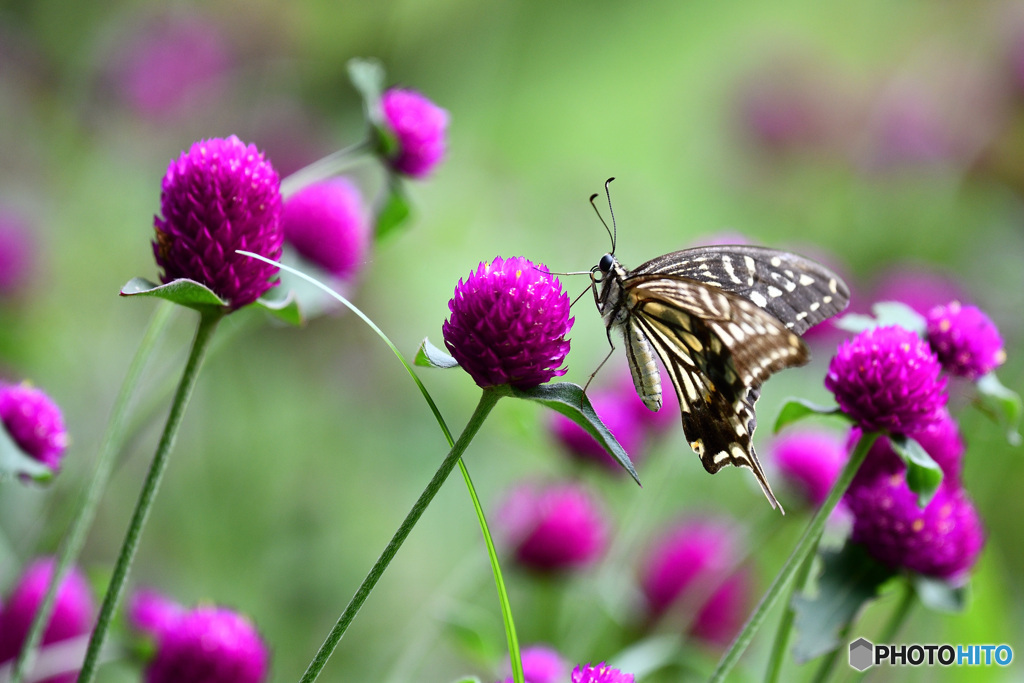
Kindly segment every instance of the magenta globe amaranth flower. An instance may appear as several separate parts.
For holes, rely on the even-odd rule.
[[[644,434],[630,397],[617,392],[595,393],[590,399],[592,405],[598,415],[635,464],[642,455]],[[619,463],[586,431],[574,421],[561,413],[553,412],[551,419],[551,432],[570,457],[582,461],[596,463],[616,473],[625,471]]]
[[[26,383],[15,385],[0,385],[0,420],[9,435],[22,451],[55,472],[59,469],[61,460],[68,443],[68,437],[60,409],[44,392]]]
[[[550,275],[542,264],[535,265],[524,257],[515,257],[505,260],[497,256],[492,262],[484,262],[464,281],[460,280],[449,303],[450,317],[443,325],[442,330],[446,346],[459,365],[471,375],[478,385],[484,388],[507,384],[520,388],[534,387],[566,372],[561,366],[570,348],[570,342],[565,338],[574,323],[574,318],[569,318],[569,299],[557,278]]]
[[[846,459],[844,438],[835,432],[811,428],[794,428],[778,437],[772,442],[770,451],[772,460],[789,486],[800,494],[810,506],[817,507],[823,503],[836,480]]]
[[[565,679],[568,672],[568,664],[558,651],[550,647],[542,645],[535,645],[522,648],[520,652],[524,678],[527,683],[562,683]],[[511,675],[504,679],[499,683],[510,683],[514,680]],[[511,671],[511,667],[507,667],[507,671]]]
[[[345,178],[334,178],[307,186],[285,201],[281,216],[285,239],[302,257],[338,278],[349,279],[356,275],[363,263],[369,245],[370,227],[363,200],[356,186]]]
[[[974,306],[962,306],[957,300],[946,305],[933,308],[927,315],[927,340],[945,369],[951,374],[972,379],[976,379],[990,372],[1003,363],[1006,357],[1002,339],[996,326],[987,315]]]
[[[281,202],[278,174],[254,145],[247,145],[233,135],[227,138],[199,141],[170,164],[162,183],[161,215],[154,218],[156,237],[153,248],[157,263],[162,269],[161,280],[165,283],[181,278],[191,279],[205,285],[227,302],[231,311],[254,302],[272,286],[271,280],[278,271],[277,267],[240,254],[235,250],[247,250],[273,260],[281,258],[283,231],[280,224]]]
[[[436,105],[420,93],[412,90],[393,88],[384,93],[381,100],[384,118],[397,143],[397,148],[388,160],[391,166],[400,173],[416,178],[427,177],[442,159],[446,148],[446,131],[449,120],[448,112]]]
[[[0,610],[0,665],[14,659],[20,651],[36,612],[42,602],[53,574],[54,562],[53,558],[40,558],[27,567]],[[94,606],[88,583],[82,574],[73,567],[65,577],[57,594],[51,618],[43,634],[43,647],[88,634],[92,626]],[[46,679],[41,683],[73,683],[77,677],[76,670]]]
[[[941,366],[928,345],[912,332],[895,326],[870,329],[841,344],[830,363],[824,386],[833,393],[842,411],[864,429],[870,431],[886,430],[902,434],[922,429],[937,421],[947,399],[945,378],[940,376]]]
[[[266,679],[269,655],[266,645],[252,623],[245,617],[225,608],[213,606],[199,606],[180,615],[177,619],[165,623],[156,637],[156,654],[146,667],[145,683],[180,683],[185,680],[194,683],[258,683]]]
[[[634,674],[625,673],[602,662],[597,665],[579,665],[573,671],[571,677],[571,683],[634,683]]]
[[[536,571],[547,572],[580,568],[597,560],[604,553],[608,534],[606,521],[597,503],[584,487],[574,484],[559,484],[543,486],[528,484],[516,488],[505,500],[498,513],[498,525],[507,544],[520,564]]]

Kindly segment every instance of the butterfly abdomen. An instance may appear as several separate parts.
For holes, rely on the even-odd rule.
[[[657,367],[653,351],[647,336],[637,324],[630,324],[623,327],[623,332],[627,337],[625,346],[630,355],[629,365],[636,393],[650,410],[658,412],[662,405],[662,390],[660,373]]]

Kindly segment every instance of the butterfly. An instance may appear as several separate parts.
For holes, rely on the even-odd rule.
[[[629,271],[615,258],[616,225],[612,211],[611,249],[591,271],[591,288],[612,345],[612,330],[621,330],[635,390],[648,409],[659,411],[662,403],[661,376],[654,357],[660,358],[678,397],[684,434],[706,470],[713,475],[726,464],[750,468],[772,507],[781,510],[751,443],[756,421],[754,406],[764,381],[776,371],[806,364],[811,355],[799,335],[814,325],[842,311],[849,302],[849,289],[834,272],[810,259],[789,252],[749,245],[707,246],[682,250],[659,256]]]

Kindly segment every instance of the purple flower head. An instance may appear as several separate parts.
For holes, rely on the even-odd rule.
[[[750,608],[752,591],[750,575],[745,571],[741,570],[724,579],[696,614],[689,626],[689,633],[706,642],[722,647],[727,646],[737,634],[748,615]]]
[[[69,440],[60,409],[44,392],[25,383],[15,385],[0,385],[0,420],[7,432],[20,449],[55,472],[59,469],[61,460]]]
[[[10,211],[2,210],[0,214],[0,298],[9,298],[14,297],[26,289],[35,269],[36,247],[30,226],[23,218]]]
[[[596,502],[584,487],[574,484],[558,484],[543,486],[527,484],[514,489],[499,509],[498,524],[517,561],[525,567],[542,572],[548,572],[580,568],[597,560],[605,551],[607,535],[607,523]]]
[[[875,285],[873,293],[868,299],[872,301],[895,301],[903,303],[922,315],[926,315],[933,307],[954,300],[964,300],[965,292],[957,282],[943,274],[917,266],[904,264],[893,268],[886,272]]]
[[[273,260],[280,259],[284,235],[280,225],[281,202],[278,174],[254,145],[247,145],[233,135],[227,138],[198,141],[170,165],[162,182],[161,215],[154,218],[156,237],[152,246],[157,263],[163,271],[160,279],[165,283],[181,278],[192,279],[208,287],[227,302],[232,311],[255,301],[272,286],[270,279],[276,275],[278,267],[235,253],[239,249],[253,252]]]
[[[836,480],[846,460],[845,444],[842,436],[831,431],[809,428],[794,428],[774,440],[771,446],[772,457],[784,479],[792,488],[800,493],[809,506],[818,507],[823,503]]]
[[[423,178],[429,175],[444,156],[446,145],[446,131],[449,120],[448,112],[435,104],[418,92],[411,90],[392,88],[383,93],[381,104],[386,122],[397,140],[398,149],[390,159],[390,163],[396,171],[415,178]]]
[[[916,440],[933,459],[943,472],[945,483],[959,485],[965,447],[956,422],[946,409],[942,409],[936,422],[922,429],[906,435]],[[893,449],[888,438],[882,437],[875,441],[851,484],[851,488],[869,484],[880,474],[885,476],[905,472],[906,466]],[[851,431],[846,450],[851,450],[861,434],[861,430],[855,427]]]
[[[175,628],[179,620],[186,614],[186,610],[180,605],[154,590],[140,589],[133,597],[128,607],[128,617],[133,627],[158,639],[166,632]]]
[[[145,683],[179,683],[186,680],[192,683],[258,683],[266,679],[269,658],[267,646],[251,622],[243,616],[228,609],[214,606],[200,606],[182,614],[172,627],[164,630],[157,638],[156,654],[146,667]]]
[[[927,315],[927,340],[938,357],[944,369],[951,374],[972,379],[976,379],[990,372],[1003,363],[1006,357],[1002,339],[996,326],[987,315],[974,306],[963,306],[956,300],[947,305],[934,307]]]
[[[825,387],[833,393],[842,411],[857,422],[859,426],[868,431],[886,430],[902,434],[920,430],[937,421],[947,399],[945,378],[939,376],[941,367],[928,345],[915,334],[900,327],[891,326],[870,329],[841,344],[831,362],[825,380]]]
[[[907,486],[904,472],[889,475],[881,474],[848,490],[844,500],[854,517],[851,539],[863,545],[873,557],[892,568],[905,568],[922,574],[955,581],[962,579],[974,564],[984,543],[984,532],[976,510],[964,490],[955,484],[944,482],[924,510],[918,507],[917,497]]]
[[[597,665],[578,665],[573,671],[571,677],[571,683],[634,683],[634,675],[622,672],[602,662]]]
[[[524,676],[526,683],[561,683],[565,678],[568,671],[568,664],[557,651],[552,648],[542,645],[535,645],[521,649],[520,653]],[[510,676],[499,683],[511,683],[514,679]],[[511,667],[507,667],[507,671],[511,671]]]
[[[21,649],[33,618],[47,590],[54,566],[54,558],[42,558],[36,560],[27,567],[9,596],[0,614],[0,664],[14,659]],[[65,577],[57,595],[52,616],[42,638],[42,645],[46,646],[89,633],[92,626],[94,604],[87,581],[77,569],[73,568]],[[41,683],[73,683],[77,676],[75,672],[47,678]]]
[[[348,279],[354,277],[362,265],[369,245],[370,227],[362,198],[357,188],[346,178],[334,178],[308,186],[286,200],[282,208],[281,223],[286,241],[294,247],[302,257],[322,268],[337,278]]]
[[[442,332],[448,350],[479,386],[486,388],[506,384],[519,388],[531,388],[566,373],[565,368],[559,369],[570,348],[570,342],[565,338],[574,323],[574,318],[569,318],[569,299],[557,278],[551,276],[543,264],[535,265],[524,257],[515,257],[504,260],[497,256],[492,262],[484,262],[464,281],[460,280],[449,303],[450,317],[443,325]]]
[[[595,411],[635,463],[642,456],[644,436],[633,401],[629,396],[616,392],[594,393],[590,398]],[[621,466],[594,438],[575,422],[566,416],[555,412],[551,419],[551,430],[557,440],[571,457],[583,461],[596,463],[615,473],[625,472]],[[647,408],[640,402],[644,410]]]
[[[732,529],[726,524],[717,520],[698,519],[682,522],[658,539],[642,570],[641,585],[651,615],[658,618],[679,601],[692,615],[709,603],[710,596],[722,589],[730,590],[721,582],[732,570],[737,558],[736,541]],[[709,613],[703,617],[709,625],[717,616]],[[696,626],[699,620],[694,620],[692,625]]]
[[[160,16],[147,24],[119,52],[114,70],[121,99],[139,115],[157,122],[171,120],[183,117],[220,91],[232,61],[226,41],[217,28],[202,18],[195,16]]]

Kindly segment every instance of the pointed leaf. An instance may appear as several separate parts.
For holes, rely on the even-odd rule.
[[[908,486],[918,497],[918,506],[922,508],[928,504],[937,490],[943,479],[943,472],[923,447],[914,439],[900,435],[893,435],[889,438],[893,449],[907,466],[906,479]]]
[[[797,636],[793,651],[794,660],[801,664],[836,649],[840,642],[840,634],[855,618],[862,607],[877,596],[881,586],[894,575],[893,571],[869,556],[861,546],[847,542],[842,549],[822,551],[822,571],[817,583],[817,594],[813,597],[798,595],[793,598]]]
[[[877,322],[872,316],[863,314],[850,313],[842,316],[835,319],[834,326],[840,329],[856,334],[860,333],[873,328],[877,326]]]
[[[959,613],[965,610],[968,598],[968,585],[954,585],[940,579],[917,574],[913,574],[912,578],[916,594],[923,604],[933,610],[954,613]]]
[[[378,214],[375,231],[375,239],[379,241],[390,235],[408,221],[412,214],[411,207],[406,197],[400,181],[396,178],[389,184],[389,193]]]
[[[418,366],[445,369],[459,366],[456,359],[441,349],[435,346],[425,337],[417,352],[413,363]]]
[[[1010,444],[1016,446],[1020,445],[1022,441],[1018,428],[1024,409],[1020,395],[1016,392],[1002,385],[993,371],[978,380],[976,384],[978,395],[982,408],[991,412],[996,420],[1006,428],[1007,439]]]
[[[781,408],[773,428],[774,433],[778,433],[782,428],[812,415],[842,415],[838,407],[825,407],[797,398],[790,398]]]
[[[596,413],[582,388],[573,383],[565,382],[541,385],[527,390],[511,388],[511,396],[539,402],[570,418],[596,439],[615,460],[640,484],[638,476],[628,455]]]
[[[268,297],[261,297],[254,303],[269,314],[286,323],[293,326],[301,326],[304,322],[302,313],[294,292],[290,291],[283,297],[278,298]]]
[[[48,481],[53,477],[54,473],[49,467],[25,453],[9,434],[2,422],[0,422],[0,480],[10,476],[27,477],[41,483]]]
[[[211,290],[205,286],[193,280],[181,278],[162,285],[158,285],[144,278],[136,277],[129,281],[120,291],[120,296],[148,296],[164,299],[186,307],[201,311],[216,308],[227,307],[227,303]]]

